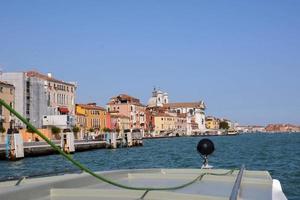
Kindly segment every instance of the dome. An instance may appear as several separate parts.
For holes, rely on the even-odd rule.
[[[156,97],[151,97],[148,102],[148,106],[151,107],[156,107],[157,103],[156,101]]]
[[[163,94],[163,93],[160,89],[159,91],[158,89],[157,94]]]

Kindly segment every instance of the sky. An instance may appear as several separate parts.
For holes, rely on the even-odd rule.
[[[243,124],[265,125],[271,123],[289,123],[300,124],[300,0],[254,0],[234,1],[224,0],[214,1],[190,0],[186,1],[166,0],[154,0],[150,1],[138,0],[117,1],[113,0],[82,0],[8,1],[0,0],[0,71],[20,71],[35,70],[45,73],[51,72],[55,78],[78,83],[77,98],[78,103],[96,102],[103,106],[108,102],[110,97],[124,93],[140,98],[145,105],[151,95],[154,86],[169,93],[170,102],[193,101],[204,100],[207,106],[206,114],[228,118]]]

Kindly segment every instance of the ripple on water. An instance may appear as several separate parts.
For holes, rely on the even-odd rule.
[[[216,147],[216,151],[210,158],[210,164],[217,168],[235,168],[244,163],[248,169],[255,170],[267,170],[271,173],[272,177],[280,180],[282,184],[284,191],[290,200],[300,199],[300,134],[269,134],[254,134],[250,135],[242,135],[234,137],[210,137],[214,142]],[[200,168],[202,161],[196,150],[196,145],[201,138],[194,137],[184,138],[180,138],[149,140],[144,140],[144,147],[112,150],[100,150],[78,153],[74,154],[74,158],[96,171],[107,170],[128,169],[149,168]],[[51,155],[51,156],[28,158],[15,162],[0,161],[0,178],[16,177],[52,173],[57,173],[65,171],[73,171],[76,169],[67,161],[58,155]]]

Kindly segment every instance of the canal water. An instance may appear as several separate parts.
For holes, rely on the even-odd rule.
[[[236,168],[241,166],[241,164],[245,164],[247,169],[252,170],[267,170],[271,173],[272,177],[280,180],[282,184],[284,192],[290,200],[300,199],[300,134],[245,134],[237,136],[229,136],[209,137],[215,144],[216,150],[209,160],[211,165],[217,168]],[[201,137],[180,137],[162,139],[144,140],[144,146],[135,148],[108,150],[98,150],[73,154],[74,158],[86,165],[93,170],[98,171],[106,170],[129,169],[152,168],[200,168],[202,161],[196,150],[196,146]],[[43,174],[50,174],[76,170],[73,166],[59,155],[53,155],[49,156],[28,158],[15,162],[0,161],[0,180],[9,179],[22,176],[35,176]]]

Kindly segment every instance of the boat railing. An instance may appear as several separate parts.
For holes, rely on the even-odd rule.
[[[235,183],[230,196],[230,200],[238,200],[241,184],[242,179],[245,168],[245,165],[242,165],[235,181]]]

